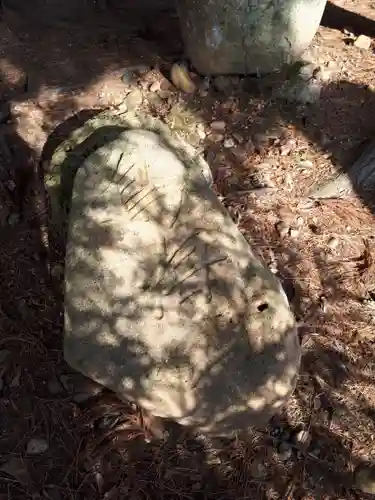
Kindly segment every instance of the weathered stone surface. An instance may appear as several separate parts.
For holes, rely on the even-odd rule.
[[[372,39],[369,37],[365,35],[361,35],[355,40],[354,45],[357,47],[364,50],[368,50],[370,48],[372,43]]]
[[[363,199],[373,199],[375,188],[375,141],[371,141],[367,146],[359,157],[347,171],[340,172],[327,182],[313,187],[310,197],[314,199],[333,198],[344,198],[353,195],[353,193],[359,194]]]
[[[119,394],[122,398],[136,402],[156,415],[175,419],[183,425],[191,425],[203,432],[219,435],[227,435],[250,426],[262,424],[284,404],[294,387],[300,361],[300,350],[293,316],[279,282],[259,261],[217,198],[202,172],[202,165],[170,135],[139,128],[113,127],[111,134],[105,126],[88,135],[92,123],[79,133],[80,153],[65,153],[65,166],[80,162],[74,181],[66,257],[65,332],[65,358],[75,369]],[[63,155],[54,158],[55,166],[60,162],[62,177],[64,165]]]
[[[308,47],[317,31],[327,0],[272,0],[266,2],[262,0],[245,1],[239,0],[178,0],[177,3],[186,53],[197,70],[203,75],[266,73],[280,69],[284,64],[288,64],[299,58]]]

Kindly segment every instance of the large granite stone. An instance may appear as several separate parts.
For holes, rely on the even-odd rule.
[[[327,0],[202,0],[177,0],[181,29],[187,55],[199,73],[203,75],[236,74],[262,74],[278,70],[286,64],[291,64],[300,57],[310,44],[319,26]]]
[[[284,293],[278,281],[259,260],[225,210],[210,186],[207,172],[198,159],[162,126],[158,131],[120,126],[118,117],[109,128],[109,118],[87,126],[76,141],[77,147],[55,157],[54,164],[59,166],[62,177],[67,166],[77,173],[67,192],[73,188],[72,198],[69,204],[69,224],[65,276],[65,358],[71,366],[97,382],[113,390],[123,399],[134,401],[157,416],[169,418],[212,435],[230,435],[254,425],[264,424],[287,400],[294,388],[300,362],[300,351],[295,322]]]

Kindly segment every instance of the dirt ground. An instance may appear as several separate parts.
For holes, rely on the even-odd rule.
[[[326,76],[319,101],[308,105],[287,104],[270,96],[266,85],[252,78],[228,81],[225,87],[202,86],[190,96],[170,87],[167,99],[157,97],[158,83],[183,53],[175,13],[167,1],[108,1],[106,6],[100,2],[81,0],[75,2],[3,0],[0,24],[0,287],[0,499],[191,499],[371,499],[358,489],[352,475],[357,465],[375,456],[375,266],[372,256],[375,233],[373,204],[359,192],[348,199],[306,202],[310,188],[351,165],[375,132],[375,46],[360,50],[353,42],[360,33],[375,38],[375,6],[370,0],[342,0],[330,4],[310,51]],[[153,438],[152,422],[137,409],[120,401],[74,374],[62,360],[62,284],[63,240],[50,229],[42,170],[53,146],[80,120],[101,109],[121,103],[129,89],[123,76],[129,66],[141,64],[156,68],[139,79],[149,110],[171,121],[176,129],[190,130],[192,123],[200,123],[198,142],[211,166],[217,190],[243,233],[284,283],[299,323],[304,357],[296,393],[284,413],[265,430],[255,430],[248,439],[228,442],[203,442],[188,436],[162,441]],[[213,121],[225,121],[225,129],[212,135]]]

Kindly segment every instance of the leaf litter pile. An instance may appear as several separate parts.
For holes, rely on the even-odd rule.
[[[202,79],[173,64],[182,54],[175,14],[165,10],[144,19],[114,2],[110,8],[90,14],[78,27],[64,18],[52,27],[35,12],[23,13],[18,0],[11,9],[5,0],[0,27],[2,109],[0,113],[0,499],[213,499],[360,499],[375,491],[375,472],[362,466],[375,454],[375,282],[374,205],[359,192],[341,199],[310,200],[309,193],[340,169],[348,169],[374,134],[375,97],[373,93],[374,51],[368,23],[359,32],[358,14],[375,23],[375,14],[371,2],[335,2],[334,6],[356,13],[352,25],[321,26],[311,48],[311,62],[305,68],[321,87],[318,99],[291,99],[283,93],[286,74],[278,81],[241,78]],[[302,369],[295,393],[284,412],[267,427],[229,441],[209,440],[174,427],[164,433],[156,420],[71,370],[62,358],[64,243],[62,235],[51,225],[41,169],[48,163],[47,137],[56,146],[70,128],[99,110],[120,104],[124,100],[162,118],[204,154],[212,170],[218,195],[254,248],[283,283],[297,319],[303,351]]]

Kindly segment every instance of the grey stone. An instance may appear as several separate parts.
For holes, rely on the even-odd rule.
[[[327,0],[273,0],[265,2],[260,0],[250,2],[239,0],[178,0],[177,4],[182,34],[185,45],[185,51],[199,73],[203,75],[216,75],[268,73],[279,69],[285,64],[291,63],[298,59],[309,46],[319,26]]]
[[[30,439],[27,445],[26,451],[28,455],[39,455],[44,453],[48,450],[49,446],[47,441],[43,438],[33,438],[31,439]]]
[[[90,142],[93,146],[89,153],[81,146],[80,166],[74,179],[66,259],[65,322],[64,352],[66,361],[80,372],[117,393],[122,399],[134,402],[159,417],[170,418],[207,434],[228,435],[251,426],[264,424],[288,399],[295,386],[300,363],[300,347],[297,338],[295,321],[280,283],[258,259],[210,187],[206,165],[160,124],[159,132],[137,128],[99,128]],[[76,162],[78,153],[68,157]],[[86,130],[94,129],[89,123]]]

